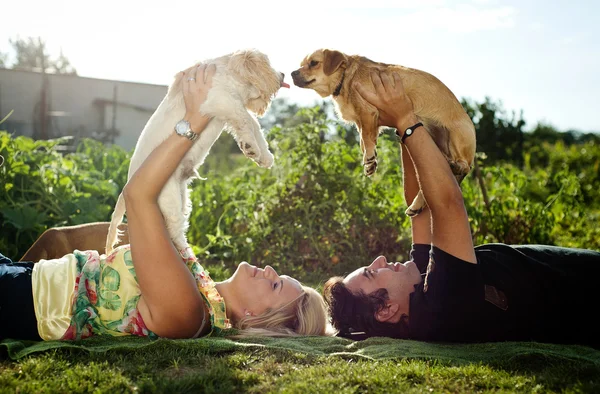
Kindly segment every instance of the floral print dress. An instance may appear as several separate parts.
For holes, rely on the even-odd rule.
[[[138,310],[137,305],[141,295],[132,259],[129,245],[124,245],[117,248],[109,255],[100,255],[95,251],[77,251],[73,253],[77,260],[76,266],[77,274],[72,299],[72,315],[69,327],[61,339],[66,340],[82,339],[95,335],[109,335],[113,336],[134,335],[152,338],[159,337],[147,328]],[[180,253],[193,275],[210,313],[210,321],[213,335],[225,329],[231,328],[230,322],[227,318],[224,300],[215,288],[215,284],[188,248]]]

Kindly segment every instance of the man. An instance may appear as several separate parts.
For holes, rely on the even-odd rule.
[[[331,278],[324,287],[324,294],[329,306],[333,322],[340,335],[352,338],[383,336],[431,341],[466,342],[504,341],[509,340],[560,343],[577,343],[600,348],[600,342],[593,322],[600,299],[600,293],[595,290],[600,274],[600,252],[536,245],[511,246],[502,244],[488,244],[474,248],[468,218],[460,188],[445,158],[424,128],[417,126],[401,145],[405,200],[411,202],[421,188],[427,201],[427,207],[412,219],[413,248],[410,262],[391,264],[382,256],[346,276]],[[417,123],[410,100],[405,93],[399,76],[373,73],[371,77],[375,88],[375,94],[356,86],[358,93],[379,110],[380,124],[396,128],[400,135]]]

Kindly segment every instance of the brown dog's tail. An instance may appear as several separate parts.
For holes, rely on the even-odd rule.
[[[118,198],[118,200],[112,215],[111,220],[108,231],[106,242],[105,251],[106,255],[110,254],[113,250],[114,246],[118,243],[119,237],[123,235],[121,231],[119,231],[118,227],[122,220],[125,213],[125,204],[122,192]]]

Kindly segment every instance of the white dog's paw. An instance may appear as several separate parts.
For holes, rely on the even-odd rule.
[[[238,146],[245,156],[257,162],[260,160],[261,156],[260,151],[255,144],[250,143],[242,140],[238,141]]]
[[[261,154],[260,159],[254,161],[261,167],[266,168],[271,168],[274,162],[274,157],[272,153],[268,151],[266,151]]]

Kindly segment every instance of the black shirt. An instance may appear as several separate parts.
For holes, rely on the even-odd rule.
[[[474,248],[478,264],[471,264],[430,245],[413,245],[412,259],[423,273],[423,281],[410,296],[409,328],[410,338],[421,340],[459,342],[520,341],[531,341],[557,343],[580,343],[600,348],[600,331],[594,323],[600,304],[600,253],[588,250],[538,245],[511,246],[503,244],[488,244]]]

